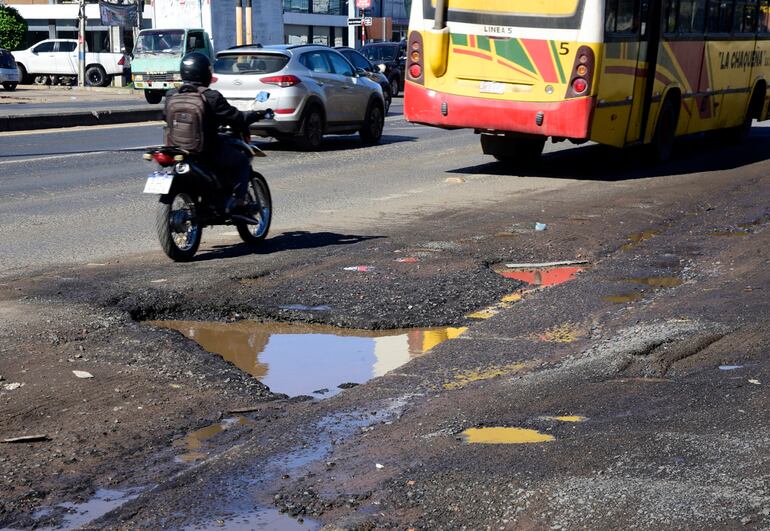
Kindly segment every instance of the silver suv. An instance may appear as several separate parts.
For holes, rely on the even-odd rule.
[[[343,55],[329,47],[316,45],[280,45],[264,47],[249,45],[230,49],[217,53],[211,87],[221,92],[233,106],[243,111],[274,109],[274,120],[264,120],[252,125],[252,133],[281,140],[293,139],[302,149],[314,150],[319,148],[324,134],[346,134],[358,132],[364,143],[376,143],[380,140],[384,124],[384,101],[381,87],[367,77],[365,72],[357,70]]]

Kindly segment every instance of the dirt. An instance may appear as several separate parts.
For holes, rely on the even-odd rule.
[[[766,410],[770,380],[768,309],[770,232],[767,221],[770,180],[756,167],[722,172],[612,183],[585,183],[569,190],[419,219],[409,227],[382,227],[377,233],[334,236],[299,233],[275,235],[257,255],[228,247],[212,248],[193,264],[171,264],[155,253],[101,266],[57,268],[0,279],[0,385],[24,383],[11,391],[0,386],[0,439],[44,433],[50,440],[3,445],[0,461],[0,527],[22,528],[57,524],[73,510],[56,504],[87,501],[100,489],[135,490],[137,496],[89,525],[117,529],[228,525],[270,506],[329,528],[467,528],[765,527],[770,524],[769,428]],[[364,329],[467,325],[470,330],[391,373],[322,401],[275,395],[250,376],[176,332],[141,324],[153,319],[295,321]],[[588,259],[589,267],[564,284],[536,289],[494,271],[504,263]],[[481,427],[526,428],[553,436],[553,441],[529,444],[466,444],[462,432]],[[207,439],[204,460],[182,461],[188,433],[236,416],[241,417]],[[741,225],[747,236],[715,239],[709,233]],[[488,319],[471,319],[466,315],[493,305],[499,311]],[[330,306],[330,311],[284,310],[289,305]],[[503,297],[523,291],[522,300],[499,306]],[[564,415],[586,417],[579,423],[552,419]],[[682,282],[626,282],[652,278],[678,279]],[[548,222],[546,231],[534,231],[535,220]],[[345,271],[345,267],[367,265],[370,271]],[[87,371],[93,378],[78,378],[72,371]],[[741,365],[738,370],[719,370],[723,364]]]

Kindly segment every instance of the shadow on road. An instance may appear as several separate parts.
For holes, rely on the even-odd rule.
[[[668,163],[656,165],[649,161],[649,156],[644,148],[619,149],[597,145],[581,146],[545,154],[537,163],[522,167],[495,161],[484,164],[451,170],[447,173],[501,175],[514,175],[536,177],[548,177],[611,182],[644,178],[732,169],[770,159],[770,128],[759,128],[755,127],[748,138],[738,145],[730,144],[725,135],[715,133],[684,138],[677,142],[673,157]]]
[[[371,148],[372,146],[363,143],[357,135],[347,135],[343,136],[332,136],[324,137],[322,145],[316,152],[324,152],[347,151]],[[302,152],[294,143],[290,141],[275,141],[259,142],[258,147],[265,151],[298,152]],[[417,137],[410,136],[392,135],[383,134],[378,145],[385,145],[416,141]]]
[[[202,252],[196,256],[195,261],[201,261],[239,257],[258,254],[268,254],[282,251],[308,249],[340,245],[348,245],[374,239],[386,238],[383,236],[373,236],[349,235],[327,232],[292,231],[283,233],[273,238],[268,238],[260,247],[254,247],[241,243],[230,245],[220,245],[214,246],[209,250]]]

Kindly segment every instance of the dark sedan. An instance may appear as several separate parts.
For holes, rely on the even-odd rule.
[[[375,65],[384,65],[385,69],[384,72],[391,86],[391,96],[396,97],[403,88],[405,76],[406,50],[406,46],[404,42],[379,42],[365,45],[360,50],[363,55],[371,62]]]

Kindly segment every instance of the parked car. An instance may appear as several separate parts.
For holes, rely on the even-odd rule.
[[[220,91],[234,106],[243,111],[272,109],[275,113],[274,120],[262,120],[252,125],[251,129],[253,134],[284,140],[292,139],[303,149],[313,150],[319,148],[324,134],[346,134],[357,132],[365,143],[376,143],[380,140],[384,123],[384,99],[380,85],[370,80],[364,71],[355,69],[345,57],[333,48],[317,45],[279,45],[262,47],[257,45],[236,47],[218,53],[213,68],[212,87]]]
[[[182,57],[186,54],[195,51],[214,59],[213,48],[208,34],[202,29],[145,29],[140,31],[136,44],[133,50],[133,57],[131,61],[131,71],[135,89],[144,91],[146,101],[153,104],[160,103],[167,90],[180,87],[182,83],[180,72],[180,65]]]
[[[390,82],[381,69],[374,65],[365,57],[360,53],[352,48],[346,47],[335,47],[355,68],[365,70],[367,77],[376,82],[383,88],[383,95],[385,102],[385,113],[387,116],[392,99]]]
[[[397,97],[404,86],[406,57],[406,46],[405,42],[379,42],[375,43],[367,44],[361,48],[360,52],[371,62],[375,65],[384,65],[384,72],[390,83],[392,97]]]
[[[17,66],[11,53],[7,50],[0,48],[0,82],[5,90],[11,91],[15,90],[20,80],[20,78]]]
[[[41,84],[59,81],[69,85],[74,82],[78,73],[78,57],[77,40],[69,39],[48,39],[37,43],[28,49],[13,52],[21,78],[20,82],[24,82],[28,77],[32,77],[36,83]],[[107,52],[91,53],[86,48],[85,84],[91,86],[106,86],[110,84],[114,75],[122,76],[125,59],[125,55],[121,53],[111,53]]]

